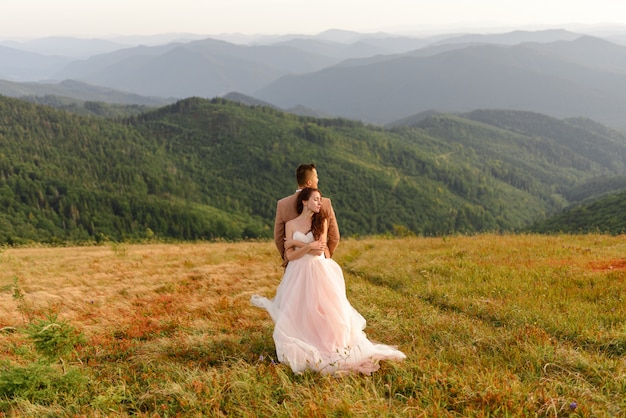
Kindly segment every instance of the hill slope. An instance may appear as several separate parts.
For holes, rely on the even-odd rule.
[[[180,239],[271,237],[276,199],[294,192],[294,168],[302,162],[318,163],[323,193],[334,201],[342,234],[414,233],[427,235],[522,228],[568,205],[567,192],[597,178],[623,174],[626,158],[626,137],[591,122],[570,122],[525,112],[481,111],[461,116],[439,115],[390,131],[343,119],[321,119],[293,116],[268,107],[243,105],[221,99],[190,98],[150,112],[120,120],[77,116],[47,107],[0,97],[0,219],[0,242],[17,243],[31,241],[51,242],[134,239],[153,236]],[[607,152],[596,150],[599,143]]]
[[[580,204],[566,210],[544,221],[534,224],[528,228],[528,231],[542,233],[599,233],[622,234],[626,233],[626,195],[626,191],[609,195],[589,203]],[[626,184],[622,184],[622,188],[626,189]]]

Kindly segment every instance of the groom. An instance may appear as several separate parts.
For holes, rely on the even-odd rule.
[[[316,168],[314,164],[300,164],[296,170],[296,180],[298,185],[298,189],[294,194],[280,199],[277,203],[276,215],[274,231],[275,244],[283,260],[283,266],[287,266],[287,261],[284,254],[285,226],[286,222],[295,218],[299,215],[296,208],[297,198],[301,189],[308,187],[317,188],[319,181]],[[322,210],[328,214],[328,224],[327,243],[325,251],[325,257],[331,258],[339,242],[340,235],[334,211],[331,202],[330,198],[322,198]]]

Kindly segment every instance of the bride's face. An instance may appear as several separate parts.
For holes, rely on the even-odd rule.
[[[321,209],[322,200],[319,192],[313,192],[310,196],[309,200],[305,202],[306,207],[313,212],[318,213]]]

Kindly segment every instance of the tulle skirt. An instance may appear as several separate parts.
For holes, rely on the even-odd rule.
[[[403,360],[406,355],[392,346],[371,342],[364,332],[366,321],[362,315],[353,308],[346,297],[345,283],[341,268],[334,260],[307,255],[302,258],[289,262],[273,300],[257,295],[252,295],[251,304],[267,310],[275,324],[273,335],[278,360],[283,363],[287,363],[295,373],[300,373],[307,369],[315,370],[325,374],[338,374],[355,372],[369,375],[378,369],[380,360]]]

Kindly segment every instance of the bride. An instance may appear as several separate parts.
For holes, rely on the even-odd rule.
[[[342,269],[334,260],[325,258],[324,253],[328,223],[321,209],[321,191],[313,188],[306,188],[299,192],[298,203],[298,217],[286,223],[285,228],[286,239],[285,246],[288,263],[273,301],[258,295],[252,295],[251,303],[268,311],[275,325],[273,337],[279,362],[289,364],[294,373],[300,373],[309,368],[325,374],[362,373],[369,375],[378,369],[380,360],[401,360],[405,358],[405,354],[391,346],[370,342],[364,332],[366,321],[351,305],[347,299]]]

